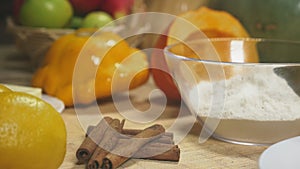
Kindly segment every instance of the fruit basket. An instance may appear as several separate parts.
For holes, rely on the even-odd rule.
[[[46,52],[54,41],[63,35],[74,32],[74,29],[58,29],[38,28],[34,28],[30,27],[20,26],[16,24],[15,23],[11,17],[7,18],[7,25],[8,31],[12,33],[14,36],[16,45],[19,50],[25,55],[29,57],[33,65],[33,66],[37,66]]]
[[[16,47],[25,55],[29,58],[33,67],[34,68],[38,67],[43,59],[43,58],[53,42],[60,37],[67,34],[72,33],[76,31],[76,29],[64,28],[59,29],[35,27],[29,27],[17,25],[10,16],[7,20],[7,27],[10,32],[14,35]],[[142,26],[136,27],[132,23],[132,21],[141,20],[140,15],[135,16],[135,18],[125,18],[121,20],[115,22],[115,26],[106,26],[101,30],[106,31],[111,31],[120,34],[133,34],[138,32],[147,30],[147,26]],[[140,45],[142,41],[141,35],[137,36],[134,36],[126,38],[131,47],[136,47]]]

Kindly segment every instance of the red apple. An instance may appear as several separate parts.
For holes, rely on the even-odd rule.
[[[98,9],[100,5],[102,0],[69,0],[73,7],[76,14],[80,15],[84,15],[92,11],[94,11]]]
[[[164,48],[169,45],[179,42],[178,40],[183,41],[188,39],[189,35],[191,35],[195,31],[197,36],[197,30],[199,30],[190,23],[188,21],[176,18],[175,20],[171,22],[171,23],[164,32],[164,34],[160,35],[156,42],[155,47],[157,49],[162,49],[160,50],[154,50],[151,56],[150,62],[151,66],[151,72],[155,83],[158,88],[162,90],[168,99],[174,101],[179,101],[181,100],[181,96],[179,91],[171,75],[167,65],[163,51]],[[186,26],[181,26],[184,25]]]
[[[164,57],[164,54],[162,50],[167,44],[168,35],[160,35],[155,46],[156,51],[154,49],[152,54],[150,62],[151,66],[151,73],[153,77],[155,83],[157,87],[163,91],[167,98],[173,101],[180,101],[181,97],[179,92],[175,84],[174,83],[173,79],[169,72],[166,61]]]
[[[175,19],[175,20],[171,22],[171,23],[164,32],[164,34],[161,34],[157,40],[155,45],[155,49],[161,49],[159,50],[153,50],[150,61],[151,67],[151,73],[153,77],[155,83],[158,88],[163,91],[166,96],[169,100],[175,101],[179,101],[181,100],[181,96],[179,91],[171,75],[167,65],[163,51],[164,48],[169,45],[176,43],[178,39],[183,40],[187,38],[195,29],[191,29],[188,22],[184,20],[180,19]],[[180,25],[184,24],[182,25],[188,25],[187,27],[183,27]]]
[[[124,16],[128,14],[130,14],[132,6],[133,6],[134,2],[134,0],[102,0],[101,4],[99,9],[106,12],[110,14],[115,18],[118,18]]]

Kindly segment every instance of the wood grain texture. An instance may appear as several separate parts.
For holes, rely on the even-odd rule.
[[[186,137],[178,143],[181,151],[180,162],[172,162],[148,160],[136,159],[131,159],[122,165],[121,168],[137,169],[144,168],[168,168],[175,169],[180,168],[195,169],[204,169],[208,168],[215,169],[223,168],[234,169],[254,169],[258,168],[258,161],[260,154],[268,147],[262,146],[249,146],[226,143],[212,138],[202,144],[198,144],[198,138],[201,130],[201,126],[197,121]],[[82,129],[80,123],[77,118],[74,108],[70,108],[65,110],[62,114],[67,126],[68,134],[68,144],[67,153],[64,162],[59,169],[84,169],[84,165],[76,165],[76,161],[75,154],[76,150],[84,138],[85,129]],[[168,127],[174,122],[178,114],[179,106],[175,104],[168,104],[163,113],[154,123],[158,123]],[[114,118],[124,118],[118,112],[110,100],[107,100],[99,104],[99,108],[104,115],[108,115]],[[140,98],[137,98],[137,102],[133,104],[139,109],[145,109],[149,108],[149,103]],[[134,128],[141,129],[145,127],[145,126],[131,122],[126,122],[124,128]],[[140,96],[141,91],[137,91],[131,94],[131,97]],[[151,83],[144,87],[151,88]],[[97,122],[92,120],[95,118],[91,118],[91,123],[95,123]],[[185,111],[189,111],[186,108]],[[153,123],[149,123],[148,126]],[[187,112],[187,117],[189,112]]]

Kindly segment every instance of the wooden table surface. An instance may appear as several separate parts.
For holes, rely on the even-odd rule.
[[[189,121],[192,117],[186,108],[180,109],[180,104],[174,104],[160,105],[160,102],[153,102],[156,106],[164,108],[158,119],[151,123],[158,123],[162,124],[167,128],[171,126],[178,116],[178,113],[184,111],[182,119],[187,118],[186,124],[181,125],[194,125],[186,137],[178,143],[181,150],[180,162],[173,162],[159,161],[135,159],[131,159],[119,168],[130,168],[134,169],[147,168],[189,168],[193,169],[196,168],[205,169],[209,168],[214,169],[222,168],[235,169],[239,169],[243,168],[250,169],[258,168],[258,161],[260,154],[268,147],[262,146],[249,146],[227,143],[211,138],[207,141],[201,144],[198,142],[199,134],[201,130],[201,126],[198,122],[194,123]],[[14,46],[0,46],[0,83],[10,83],[24,85],[29,85],[33,71],[28,58],[23,56],[17,52]],[[95,124],[96,122],[92,115],[80,116],[77,109],[70,107],[72,108],[67,108],[61,113],[66,125],[68,134],[67,147],[67,152],[63,163],[59,169],[85,169],[84,165],[77,165],[75,155],[76,150],[79,146],[84,138],[85,129],[86,125],[82,124],[83,120],[85,122],[90,119],[90,124]],[[142,87],[130,92],[130,97],[133,104],[138,110],[147,110],[150,106],[148,99],[148,93],[144,94],[141,92],[145,91],[149,91],[156,88],[151,81]],[[105,99],[107,100],[100,101],[98,107],[102,115],[108,115],[113,117],[122,119],[123,118],[110,99]],[[144,128],[145,126],[131,122],[128,119],[124,127],[133,128]],[[145,125],[150,125],[150,123]]]

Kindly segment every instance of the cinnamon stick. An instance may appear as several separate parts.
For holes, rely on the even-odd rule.
[[[151,142],[157,143],[170,144],[174,144],[174,141],[169,137],[164,135],[164,133],[162,133],[161,136],[158,137]],[[119,141],[120,143],[127,139],[131,139],[130,138],[135,136],[129,136],[127,137],[121,137]]]
[[[102,164],[102,162],[104,158],[115,146],[118,142],[119,138],[118,136],[120,133],[122,129],[124,124],[124,120],[123,119],[121,123],[119,119],[114,119],[110,124],[111,127],[107,129],[105,133],[105,137],[101,140],[98,146],[94,152],[87,165],[89,169],[98,169]]]
[[[179,161],[180,155],[180,150],[178,146],[174,144],[173,137],[173,133],[165,132],[163,127],[159,125],[156,125],[163,129],[155,134],[149,132],[153,126],[150,127],[143,130],[137,129],[123,129],[124,124],[126,120],[119,121],[118,119],[114,119],[108,118],[111,127],[108,127],[102,134],[104,139],[100,139],[99,144],[92,152],[92,156],[89,157],[89,160],[81,160],[84,162],[88,162],[86,167],[89,169],[97,169],[101,166],[103,168],[112,168],[117,167],[130,158],[134,158],[156,160]],[[88,126],[86,137],[91,137],[92,130],[94,133],[94,129],[102,122],[98,122],[97,126]],[[145,132],[148,128],[148,132],[150,133]],[[150,139],[147,137],[153,137]],[[118,133],[121,132],[121,135]],[[100,133],[96,133],[98,135]],[[151,136],[155,135],[155,137]]]
[[[180,155],[180,150],[178,146],[171,143],[165,143],[157,142],[157,140],[153,140],[152,142],[146,144],[137,151],[138,152],[134,154],[132,158],[149,159],[154,160],[173,161],[179,161]],[[122,144],[123,141],[124,143],[124,139],[119,139],[119,140],[118,144]]]
[[[103,160],[103,163],[102,168],[105,169],[114,169],[116,168],[126,161],[131,157],[142,147],[146,144],[152,141],[158,137],[161,136],[159,135],[165,132],[164,126],[156,124],[154,125],[149,127],[145,129],[141,132],[134,136],[133,138],[124,140],[124,142],[117,144],[113,152],[108,154],[107,155]]]
[[[122,132],[122,134],[127,135],[134,135],[138,134],[144,130],[136,129],[123,129]],[[164,135],[165,135],[172,138],[173,140],[174,137],[173,133],[169,132],[165,132]]]
[[[112,122],[112,118],[108,117],[104,117],[93,129],[89,134],[88,137],[86,137],[78,149],[76,153],[76,156],[78,160],[78,163],[84,163],[88,161],[93,153],[97,146],[97,145],[103,137],[104,134],[109,125],[108,124]]]
[[[135,135],[141,132],[142,131],[144,130],[138,129],[123,129],[121,132],[122,134],[127,135]],[[95,126],[91,125],[89,126],[88,126],[86,134],[86,136],[92,131]],[[171,132],[165,132],[164,135],[171,137],[173,140],[174,134]]]
[[[153,142],[155,143],[149,143],[144,146],[137,152],[133,155],[133,158],[138,158],[156,160],[170,161],[174,161],[178,162],[180,158],[180,150],[178,146],[179,145],[167,144],[157,143]]]
[[[170,132],[167,132],[163,133],[161,137],[157,139],[157,142],[174,144],[173,137],[174,139],[174,134]],[[133,136],[143,131],[144,130],[136,129],[122,129],[122,134],[130,136]],[[95,126],[88,126],[88,127],[87,131],[86,136],[90,133]],[[126,139],[126,136],[125,137]]]

